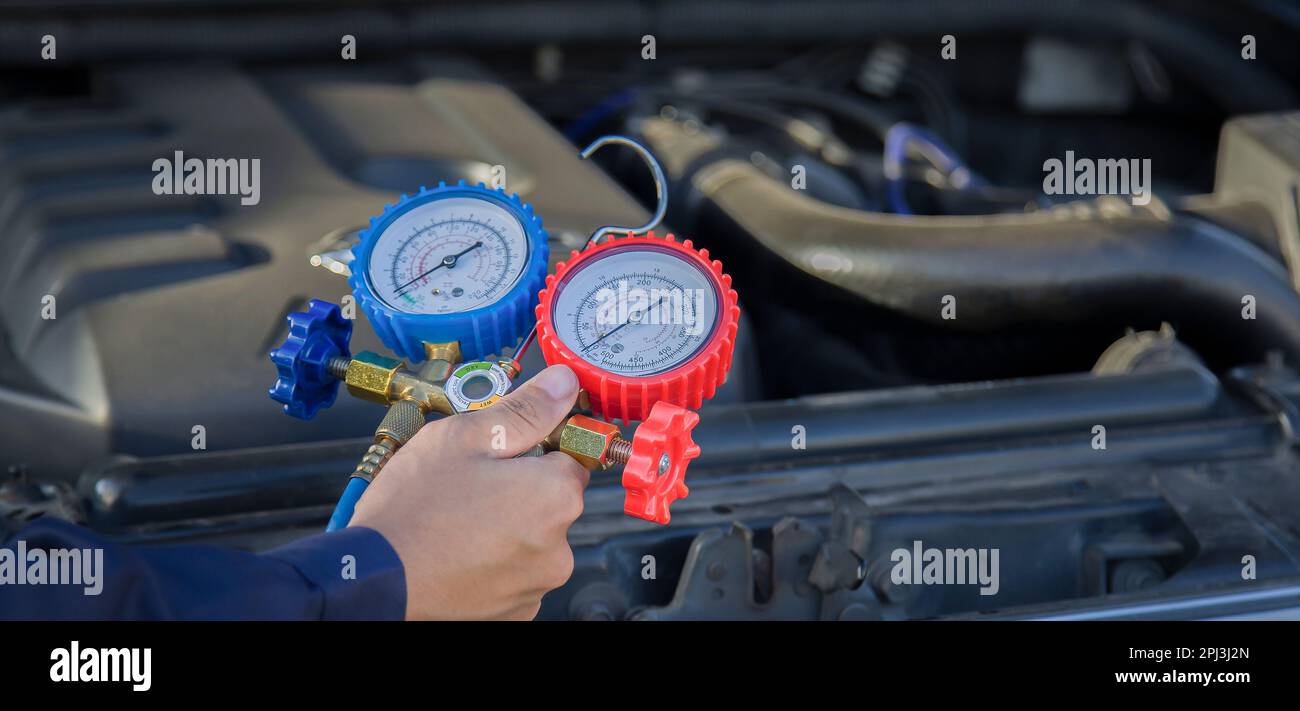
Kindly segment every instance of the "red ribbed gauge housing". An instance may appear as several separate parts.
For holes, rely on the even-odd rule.
[[[738,296],[731,286],[731,278],[723,272],[721,262],[710,259],[707,249],[695,249],[691,241],[677,242],[671,234],[660,238],[652,232],[645,235],[614,238],[571,254],[569,260],[559,263],[554,274],[546,278],[545,286],[539,294],[537,340],[548,365],[564,364],[573,369],[589,398],[593,412],[607,420],[640,421],[645,419],[656,402],[662,401],[696,410],[704,400],[712,397],[723,382],[731,365],[739,317]],[[666,251],[698,268],[711,285],[717,300],[716,317],[706,341],[688,360],[665,371],[645,375],[615,373],[583,358],[559,337],[554,319],[559,295],[572,276],[589,267],[598,269],[597,261],[616,252],[625,252],[638,249],[662,253]]]

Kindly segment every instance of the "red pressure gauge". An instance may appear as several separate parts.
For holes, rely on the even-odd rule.
[[[722,384],[731,365],[739,317],[738,297],[719,261],[710,260],[708,251],[652,232],[642,236],[616,237],[575,252],[548,277],[537,307],[537,339],[547,364],[565,364],[575,372],[595,414],[607,420],[640,421],[624,471],[625,512],[666,524],[668,503],[687,494],[683,479],[688,461],[700,453],[689,435],[699,417],[693,411]]]
[[[694,250],[691,241],[676,242],[671,234],[662,238],[650,233],[644,236],[616,238],[571,254],[570,260],[559,264],[554,275],[548,276],[537,307],[539,344],[548,364],[563,363],[573,369],[590,399],[592,411],[608,420],[641,421],[659,400],[695,410],[723,383],[731,363],[739,315],[737,296],[719,261],[709,259],[707,250]]]

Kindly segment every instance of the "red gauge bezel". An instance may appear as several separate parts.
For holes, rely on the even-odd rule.
[[[575,371],[581,387],[587,392],[593,413],[608,421],[621,420],[626,423],[645,419],[653,405],[661,400],[690,409],[698,409],[703,401],[712,397],[723,382],[731,365],[739,319],[738,297],[720,261],[710,259],[707,249],[694,249],[691,239],[678,243],[671,233],[660,238],[651,232],[641,236],[615,237],[571,254],[569,260],[558,264],[554,274],[547,277],[536,308],[538,344],[548,365],[565,364]],[[719,298],[718,319],[708,340],[691,359],[670,370],[648,376],[627,376],[606,371],[582,358],[561,341],[552,322],[557,291],[555,285],[564,281],[570,273],[599,258],[607,251],[643,244],[661,250],[665,248],[697,266],[710,279]]]

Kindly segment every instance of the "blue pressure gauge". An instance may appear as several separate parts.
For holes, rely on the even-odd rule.
[[[461,184],[424,190],[389,206],[360,233],[349,278],[357,303],[387,347],[414,363],[426,358],[421,342],[459,341],[462,357],[468,361],[480,360],[516,345],[532,326],[537,295],[542,287],[548,263],[547,234],[530,206],[499,189]]]

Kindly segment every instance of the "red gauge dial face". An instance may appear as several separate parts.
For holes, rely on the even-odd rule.
[[[609,250],[574,269],[556,286],[552,323],[560,340],[582,360],[611,373],[633,377],[651,376],[673,370],[698,354],[710,340],[718,323],[720,298],[711,275],[680,252],[659,247],[630,245]]]
[[[656,401],[665,400],[682,407],[696,408],[722,384],[731,361],[739,313],[737,297],[719,262],[709,260],[707,250],[694,250],[689,241],[682,243],[652,235],[619,238],[591,247],[559,266],[542,293],[538,309],[539,344],[548,363],[563,363],[573,368],[595,411],[608,419],[641,420]]]

